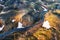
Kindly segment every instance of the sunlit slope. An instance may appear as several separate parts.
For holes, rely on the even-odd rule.
[[[51,32],[51,30],[43,29],[45,28],[40,28],[40,29],[35,32],[37,33],[32,34],[39,40],[48,40],[52,37]]]
[[[56,10],[55,13],[51,11],[47,12],[45,15],[45,16],[44,20],[49,22],[50,26],[56,29],[56,30],[60,29],[59,26],[60,28],[60,19],[59,14],[60,16],[59,11]]]
[[[35,33],[32,34],[39,40],[50,40],[54,38],[54,39],[57,39],[60,40],[60,39],[59,39],[60,37],[59,37],[60,33],[59,33],[59,30],[60,30],[60,17],[59,16],[60,14],[59,14],[59,11],[55,10],[55,11],[51,11],[52,10],[49,11],[45,15],[44,21],[48,21],[51,27],[50,27],[50,29],[43,28],[43,27],[38,29]],[[53,35],[55,36],[53,37]],[[57,37],[55,38],[55,37]],[[47,25],[46,25],[47,26]],[[54,29],[53,28],[54,28]],[[53,29],[53,30],[52,29]],[[57,31],[57,32],[56,32]]]

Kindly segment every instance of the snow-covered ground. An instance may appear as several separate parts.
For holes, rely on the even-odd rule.
[[[0,15],[1,14],[4,14],[9,12],[11,11],[5,11],[7,12],[1,11]]]

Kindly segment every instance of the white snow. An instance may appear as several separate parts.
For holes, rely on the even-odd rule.
[[[11,11],[5,11],[7,12],[1,11],[0,15],[1,14],[4,14],[9,12]]]
[[[3,11],[0,13],[1,14],[7,13]]]
[[[42,11],[47,11],[47,9],[42,6],[42,7],[44,10]]]
[[[46,27],[44,28],[48,29],[52,26],[50,26],[48,21],[47,21],[43,22],[43,23],[42,27]]]
[[[15,22],[14,18],[12,21],[13,22]]]
[[[18,27],[16,28],[25,28],[23,27],[21,22],[18,22]]]
[[[4,26],[3,24],[1,28],[0,26],[0,31],[2,31],[4,27]]]
[[[17,28],[25,28],[23,27],[21,22],[18,22],[18,24]],[[13,19],[12,22],[13,22],[17,21]]]

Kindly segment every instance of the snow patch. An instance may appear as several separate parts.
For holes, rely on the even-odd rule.
[[[14,18],[12,21],[13,22],[15,22]]]
[[[1,14],[4,14],[9,12],[11,11],[5,11],[7,12],[1,11],[0,15]]]
[[[23,27],[21,22],[18,22],[18,27],[16,28],[25,28]]]
[[[47,11],[47,9],[42,6],[42,7],[44,10],[42,11]]]
[[[4,27],[4,26],[3,24],[1,28],[0,26],[0,31],[2,31]]]
[[[45,21],[42,26],[46,28],[47,29],[48,29],[52,26],[50,26],[48,21]]]

